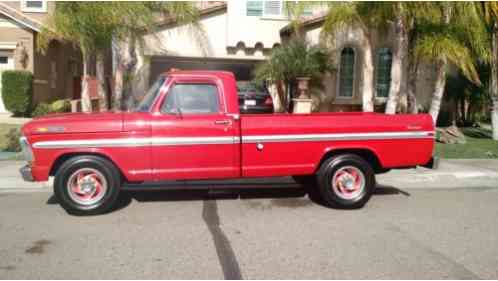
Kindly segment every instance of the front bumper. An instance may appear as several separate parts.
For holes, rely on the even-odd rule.
[[[33,182],[34,180],[32,173],[31,165],[27,164],[26,165],[21,168],[20,167],[20,172],[22,176],[24,181]]]

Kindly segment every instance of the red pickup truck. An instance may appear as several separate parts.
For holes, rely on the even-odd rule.
[[[77,113],[50,115],[32,120],[22,128],[21,142],[25,156],[29,163],[20,170],[26,181],[47,181],[50,176],[54,176],[54,192],[60,204],[69,212],[81,214],[96,214],[110,211],[123,185],[133,183],[144,183],[178,180],[228,179],[277,176],[293,176],[298,183],[315,183],[325,203],[332,206],[351,208],[364,206],[375,187],[375,174],[395,168],[403,168],[426,164],[431,162],[434,142],[434,125],[428,114],[406,115],[389,115],[357,112],[341,113],[239,115],[239,106],[235,80],[232,73],[219,71],[177,71],[161,75],[136,108],[129,112]]]

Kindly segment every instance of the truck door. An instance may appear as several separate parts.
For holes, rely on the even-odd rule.
[[[240,173],[239,152],[239,129],[234,124],[233,118],[226,114],[226,109],[222,84],[214,79],[189,79],[176,77],[172,78],[166,94],[160,103],[152,117],[152,156],[153,172],[156,180],[187,179],[209,179],[238,177]]]

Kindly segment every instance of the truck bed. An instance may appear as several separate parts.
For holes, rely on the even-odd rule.
[[[412,166],[430,161],[433,150],[433,128],[431,116],[424,114],[408,114],[388,115],[376,113],[346,113],[288,114],[278,114],[241,115],[241,152],[242,157],[241,164],[243,177],[297,174],[313,174],[320,163],[320,159],[327,153],[332,153],[345,149],[350,150],[354,149],[367,150],[374,154],[382,168],[390,168]],[[258,144],[264,145],[262,149],[258,150]]]

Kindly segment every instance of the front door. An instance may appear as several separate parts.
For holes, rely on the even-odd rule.
[[[9,56],[3,52],[0,52],[0,113],[6,113],[8,112],[5,107],[3,102],[3,98],[1,98],[2,88],[2,72],[6,70],[10,70],[14,69],[14,60],[12,56]]]
[[[156,113],[152,116],[152,146],[153,171],[156,180],[187,179],[210,179],[238,177],[240,170],[237,156],[239,152],[238,139],[235,134],[239,132],[234,127],[234,122],[231,117],[226,115],[224,102],[219,85],[207,79],[184,80],[178,79],[171,79],[166,95]]]

